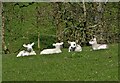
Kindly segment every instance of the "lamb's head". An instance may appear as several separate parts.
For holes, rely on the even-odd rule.
[[[28,45],[24,44],[23,43],[23,47],[26,47],[28,52],[34,51],[33,50],[32,46],[34,45],[34,41],[32,44],[26,44]]]
[[[55,46],[55,47],[60,49],[60,48],[63,44],[63,42],[59,43],[56,43],[52,45]]]
[[[69,43],[72,50],[74,51],[77,46],[76,42],[72,42],[68,41],[68,43]]]
[[[90,40],[89,43],[89,44],[94,45],[92,44],[97,44],[96,38],[94,38]]]

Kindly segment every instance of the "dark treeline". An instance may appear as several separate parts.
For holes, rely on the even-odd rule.
[[[86,2],[88,3],[82,2],[61,2],[47,3],[43,2],[39,3],[35,2],[21,3],[16,2],[18,3],[13,2],[15,3],[2,3],[2,18],[4,18],[2,30],[3,42],[3,49],[5,46],[8,51],[8,48],[11,52],[15,52],[20,49],[23,43],[33,42],[33,40],[36,44],[36,49],[41,49],[49,47],[51,47],[51,44],[55,42],[64,41],[65,43],[65,47],[67,47],[67,42],[68,40],[73,41],[78,40],[80,45],[88,45],[88,42],[92,37],[94,35],[96,36],[99,43],[117,43],[118,41],[119,32],[118,21],[118,12],[119,7],[118,3],[108,3]]]

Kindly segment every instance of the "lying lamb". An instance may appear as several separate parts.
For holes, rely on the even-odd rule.
[[[82,51],[82,47],[79,45],[75,43],[77,42],[72,42],[68,41],[68,42],[70,45],[68,51],[69,52],[73,51],[80,52]]]
[[[23,56],[36,55],[35,51],[28,52],[28,51],[23,50],[22,52],[21,50],[17,56],[18,57]]]
[[[94,38],[90,40],[89,43],[90,44],[92,45],[92,49],[94,50],[107,49],[108,48],[107,44],[97,44],[97,42],[96,38]]]
[[[34,41],[32,44],[26,44],[28,45],[24,44],[22,45],[25,47],[26,47],[28,52],[32,52],[33,50],[32,46],[34,45]]]
[[[23,44],[24,45],[22,46],[27,48],[27,51],[24,50],[19,52],[17,56],[18,57],[23,56],[36,55],[36,54],[32,47],[34,44],[34,43],[30,44],[27,45]]]
[[[62,52],[60,48],[63,44],[63,42],[59,43],[56,43],[52,45],[56,47],[52,49],[44,49],[43,52],[42,50],[40,54],[48,54],[61,53]]]

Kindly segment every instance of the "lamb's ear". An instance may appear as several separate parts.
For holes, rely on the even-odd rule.
[[[93,35],[93,39],[96,38],[96,35]]]
[[[72,44],[70,43],[72,42],[68,41],[69,44]]]
[[[27,47],[27,45],[25,44],[23,44],[23,47]]]
[[[60,43],[63,44],[63,42]]]
[[[34,45],[34,41],[31,45],[32,47]]]
[[[76,40],[76,43],[78,43],[78,40]]]

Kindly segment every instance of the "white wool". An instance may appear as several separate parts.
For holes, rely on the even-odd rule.
[[[107,47],[107,45],[105,44],[103,44],[99,46],[98,49],[106,49]]]
[[[56,53],[60,53],[63,52],[59,49],[53,48],[55,49],[47,49],[43,50],[40,54],[52,54]]]
[[[24,50],[22,51],[20,51],[17,56],[17,57],[26,56],[32,55],[36,55],[35,51],[29,52],[28,52]]]
[[[34,43],[30,44],[27,44],[29,45],[23,44],[24,45],[22,46],[27,48],[27,51],[24,50],[19,52],[17,56],[18,57],[23,56],[36,55],[36,54],[32,47],[34,44]],[[28,51],[31,50],[30,52]]]
[[[79,45],[77,45],[75,51],[77,52],[81,52],[82,51],[82,47]]]
[[[60,46],[64,43],[63,42],[59,43],[57,43],[52,45],[56,47],[55,48],[49,49],[44,49],[43,52],[42,50],[40,54],[48,54],[61,53],[62,52],[60,48]]]
[[[81,52],[82,51],[82,47],[79,45],[75,43],[77,42],[72,42],[68,41],[68,42],[70,45],[68,51],[69,52],[71,52],[71,49],[74,48],[75,48],[76,53],[77,52]]]
[[[17,57],[24,56],[28,56],[30,54],[24,50],[22,51],[20,51],[17,56]]]
[[[108,48],[107,44],[97,44],[97,42],[96,38],[93,38],[90,42],[89,40],[89,44],[93,45],[92,46],[93,51],[94,50],[107,49]]]
[[[28,45],[24,44],[22,45],[27,48],[27,51],[31,50],[32,52],[33,50],[32,46],[34,45],[34,41],[32,44],[26,44]]]
[[[77,42],[71,42],[69,41],[67,42],[71,45],[70,46],[74,48],[74,46],[75,48],[77,44],[75,43]]]

